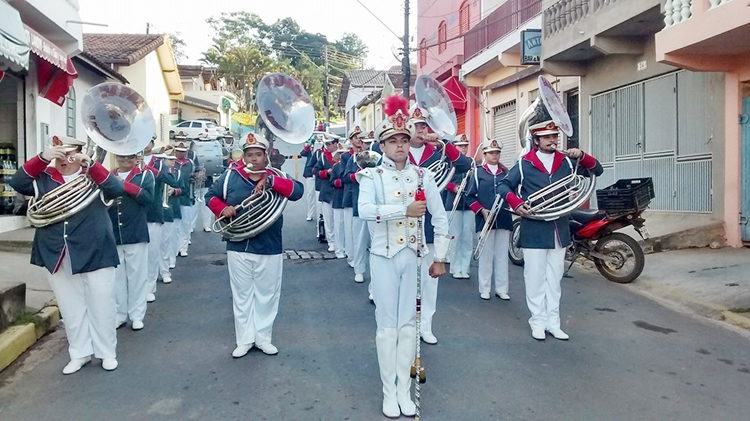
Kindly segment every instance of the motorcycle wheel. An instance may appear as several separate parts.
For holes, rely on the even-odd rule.
[[[519,245],[520,237],[520,218],[513,222],[511,233],[511,238],[509,247],[508,252],[509,259],[514,265],[519,266],[523,266],[524,262],[523,251]]]
[[[595,251],[613,259],[613,261],[606,261],[596,258],[593,259],[598,271],[606,278],[611,281],[618,283],[629,283],[636,279],[641,273],[644,267],[645,261],[643,250],[636,240],[625,234],[616,232],[606,236],[598,240],[595,246]]]

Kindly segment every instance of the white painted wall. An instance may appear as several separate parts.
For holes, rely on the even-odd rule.
[[[155,50],[137,62],[129,66],[119,66],[117,70],[130,82],[130,86],[143,96],[151,109],[156,123],[157,145],[162,144],[168,144],[169,138],[162,138],[162,133],[167,132],[160,127],[161,123],[160,115],[170,116],[171,103],[164,79],[164,77]]]
[[[366,88],[360,87],[350,87],[347,95],[345,108],[347,115],[347,133],[357,124],[361,124],[359,113],[355,108],[353,111],[353,107],[365,97],[372,92],[381,88],[367,87]]]

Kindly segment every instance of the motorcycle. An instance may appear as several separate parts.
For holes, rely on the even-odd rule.
[[[645,221],[641,216],[644,209],[635,209],[614,214],[599,210],[578,210],[570,214],[569,222],[572,243],[566,251],[566,260],[570,262],[565,274],[569,271],[576,259],[580,256],[593,261],[597,269],[606,279],[618,283],[630,283],[640,275],[644,267],[645,259],[642,247],[634,238],[624,233],[615,231],[631,225],[639,234],[644,239],[648,238],[648,233],[644,225]],[[523,266],[523,250],[518,246],[520,235],[520,226],[521,218],[514,220],[508,258],[516,265]]]

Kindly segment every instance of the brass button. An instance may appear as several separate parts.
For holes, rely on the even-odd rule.
[[[414,221],[410,221],[409,223],[409,227],[412,228],[416,227],[415,226],[415,222]]]
[[[399,237],[397,240],[398,244],[404,244],[405,240],[405,238],[403,237]]]
[[[409,197],[413,197],[414,196],[414,192],[412,191],[408,191],[408,195]]]
[[[397,221],[396,225],[399,227],[403,226],[404,222],[403,224],[403,221]]]
[[[410,183],[412,181],[410,177],[405,177],[405,181],[408,183]]]
[[[393,176],[393,180],[396,181],[400,180],[399,179],[399,177],[397,176]]]
[[[396,197],[400,197],[402,194],[402,192],[400,190],[396,190],[395,192],[394,190],[394,194]]]

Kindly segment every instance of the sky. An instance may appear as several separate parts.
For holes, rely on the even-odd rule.
[[[400,64],[394,54],[401,45],[400,40],[380,23],[356,0],[132,0],[79,0],[81,21],[107,24],[108,28],[84,24],[83,32],[128,33],[145,33],[147,22],[151,27],[150,33],[178,33],[186,43],[187,64],[198,64],[203,52],[211,45],[211,27],[205,22],[208,17],[219,15],[223,12],[244,11],[255,13],[269,23],[285,17],[292,17],[305,31],[325,34],[331,42],[338,39],[346,32],[353,32],[361,37],[370,50],[364,66],[379,69],[385,69]],[[403,32],[403,0],[359,0],[400,36]],[[416,32],[416,0],[411,1],[412,12],[410,33],[414,39]],[[416,56],[412,52],[412,62],[416,61]]]

